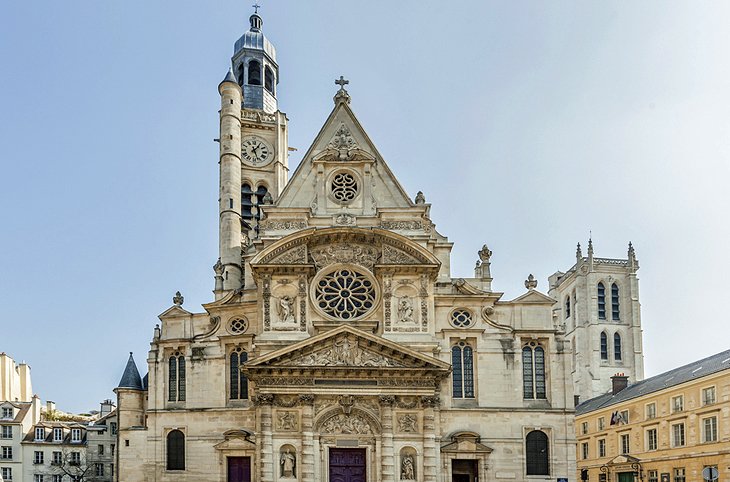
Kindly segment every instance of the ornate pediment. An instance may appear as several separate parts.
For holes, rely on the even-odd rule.
[[[393,342],[348,326],[343,326],[300,342],[294,345],[253,360],[247,364],[247,369],[255,371],[260,368],[283,369],[290,367],[320,369],[339,368],[366,369],[375,369],[379,368],[433,370],[448,374],[450,367],[448,363],[414,351]]]
[[[294,366],[322,366],[377,367],[402,367],[406,366],[403,362],[370,350],[360,347],[357,338],[346,335],[344,335],[334,340],[330,347],[293,359],[289,363]]]
[[[271,264],[307,264],[307,252],[306,245],[300,245],[285,252],[275,257],[268,262]]]
[[[407,265],[414,264],[421,264],[421,260],[399,249],[389,245],[385,244],[383,247],[383,264],[403,264]]]

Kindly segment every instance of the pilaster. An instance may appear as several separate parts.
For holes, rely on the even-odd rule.
[[[379,400],[382,412],[381,417],[382,428],[381,441],[382,445],[381,450],[381,472],[382,482],[395,482],[395,463],[393,439],[393,407],[395,400],[395,396],[381,396]]]
[[[306,394],[298,396],[302,408],[301,437],[302,435],[301,474],[301,482],[315,482],[315,475],[314,471],[315,461],[314,436],[313,427],[314,412],[313,408],[314,396]]]
[[[423,478],[424,482],[437,482],[439,471],[438,462],[437,433],[437,410],[440,403],[438,396],[425,396],[421,398],[421,406],[423,410]]]

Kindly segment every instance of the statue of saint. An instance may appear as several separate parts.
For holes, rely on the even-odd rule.
[[[283,323],[297,323],[294,315],[294,304],[295,302],[293,298],[289,296],[283,296],[279,301],[278,312],[279,316],[279,320]]]
[[[295,477],[296,456],[292,454],[290,449],[286,449],[285,451],[281,453],[280,459],[281,473],[281,477]]]
[[[401,480],[416,480],[415,473],[414,461],[412,455],[408,454],[403,456],[401,467]]]
[[[405,297],[400,298],[398,305],[398,321],[402,323],[414,323],[413,314],[413,305],[411,299],[407,296],[403,296]]]

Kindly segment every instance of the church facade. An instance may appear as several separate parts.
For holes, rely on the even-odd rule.
[[[215,298],[196,314],[183,308],[183,298],[178,292],[171,307],[160,315],[147,358],[148,374],[143,380],[131,355],[118,389],[117,477],[123,481],[329,482],[551,480],[576,474],[573,383],[576,366],[559,301],[537,290],[537,281],[529,275],[522,295],[510,301],[491,289],[490,252],[486,245],[480,250],[473,278],[453,278],[450,269],[451,242],[436,230],[424,194],[409,197],[355,116],[344,78],[339,80],[333,110],[292,175],[288,169],[288,121],[277,105],[278,66],[274,47],[263,34],[261,16],[253,14],[250,29],[236,43],[231,70],[220,85],[220,142],[219,258],[214,266]]]

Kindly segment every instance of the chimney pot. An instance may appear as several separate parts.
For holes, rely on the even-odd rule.
[[[625,373],[618,373],[611,377],[612,383],[612,394],[614,395],[618,393],[624,389],[628,386],[628,377],[623,374]]]

